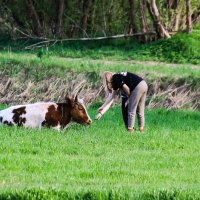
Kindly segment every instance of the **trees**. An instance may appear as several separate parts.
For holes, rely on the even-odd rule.
[[[186,17],[187,31],[189,34],[192,30],[192,24],[190,11],[191,9],[190,0],[186,0]]]
[[[146,34],[150,31],[156,31],[157,35],[157,38],[169,38],[171,31],[187,30],[187,32],[192,32],[192,23],[200,23],[200,4],[199,0],[146,0],[63,0],[45,0],[41,1],[37,0],[0,0],[0,31],[5,24],[6,24],[15,35],[13,27],[18,28],[15,30],[19,30],[18,35],[23,33],[27,36],[62,38],[79,37],[84,37],[107,36],[121,34],[143,33]],[[148,35],[144,35],[143,40],[148,40]]]
[[[56,34],[59,38],[62,34],[63,30],[63,19],[65,4],[64,0],[59,0],[57,1],[58,7],[58,12],[57,23],[56,30]]]
[[[42,33],[42,26],[37,12],[35,8],[32,0],[26,0],[26,4],[28,8],[28,11],[30,12],[28,12],[30,19],[33,22],[34,26],[33,30],[36,35],[40,36]]]
[[[167,30],[166,31],[162,23],[161,22],[160,15],[157,7],[156,2],[155,0],[146,0],[147,5],[149,12],[150,15],[154,24],[155,29],[159,38],[170,38],[170,36]]]
[[[82,12],[81,16],[80,25],[81,28],[80,33],[82,33],[84,35],[86,32],[87,28],[87,24],[89,16],[90,8],[92,2],[90,1],[92,0],[83,0],[82,7]]]
[[[130,10],[130,26],[129,33],[136,33],[137,31],[136,19],[136,15],[135,12],[136,14],[135,3],[134,5],[135,1],[133,0],[129,0]]]

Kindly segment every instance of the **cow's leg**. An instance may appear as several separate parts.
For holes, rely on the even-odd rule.
[[[3,119],[4,118],[0,116],[0,123],[2,123]]]
[[[59,123],[58,125],[53,127],[53,129],[54,129],[58,131],[62,130],[61,129],[61,125]]]

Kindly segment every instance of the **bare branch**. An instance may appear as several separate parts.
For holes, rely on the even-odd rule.
[[[89,41],[104,40],[108,39],[125,38],[137,36],[148,35],[153,35],[157,34],[153,31],[152,32],[140,33],[128,34],[124,34],[109,36],[104,37],[88,38],[72,38],[57,40],[49,39],[48,41],[48,39],[44,41],[39,42],[35,44],[27,46],[27,47],[24,48],[26,49],[31,49],[38,48],[38,45],[40,45],[40,47],[47,43],[57,42],[72,41]]]

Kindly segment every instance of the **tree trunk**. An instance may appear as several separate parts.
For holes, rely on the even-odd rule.
[[[144,0],[139,0],[139,9],[140,15],[141,29],[143,33],[146,33],[147,31],[147,26],[145,14],[144,5]]]
[[[112,23],[113,16],[114,8],[113,0],[111,0],[111,2],[108,14],[108,32],[111,33],[112,29],[112,25],[113,21]]]
[[[20,27],[24,28],[24,23],[20,20],[18,14],[17,16],[16,12],[13,12],[11,9],[12,16],[16,25]]]
[[[177,8],[179,4],[179,1],[181,0],[166,0],[165,4],[168,9],[177,9]]]
[[[132,34],[137,32],[137,28],[135,18],[136,20],[135,13],[134,0],[129,0],[130,12],[130,25],[129,34]]]
[[[173,30],[174,31],[176,31],[176,33],[179,29],[180,18],[182,10],[182,8],[179,8],[175,17],[174,25]]]
[[[200,7],[199,7],[192,13],[191,17],[192,19],[192,23],[198,23],[200,20]]]
[[[58,12],[57,25],[56,30],[56,34],[59,38],[62,34],[63,32],[63,19],[65,4],[64,0],[58,0]]]
[[[173,0],[170,6],[172,7],[170,8],[175,10],[176,8],[177,10],[180,0]]]
[[[155,28],[158,36],[160,38],[170,38],[170,36],[168,32],[169,31],[166,31],[162,24],[160,19],[160,15],[156,4],[155,0],[152,0],[150,4],[150,1],[148,0],[146,0],[147,5],[149,12],[150,15],[154,23]]]
[[[181,30],[185,30],[186,28],[186,15],[184,15],[181,19],[181,23],[180,28]]]
[[[140,21],[141,29],[142,33],[146,33],[147,31],[147,26],[145,14],[145,10],[144,8],[145,4],[144,0],[139,0],[139,9]],[[143,35],[145,36],[142,36],[142,40],[145,42],[147,42],[147,35]]]
[[[86,34],[87,24],[89,15],[91,0],[83,0],[82,13],[81,21],[80,24],[81,28],[81,32],[83,35]]]
[[[186,19],[187,31],[188,33],[192,32],[192,23],[190,11],[190,0],[186,0]]]
[[[26,0],[26,3],[28,8],[30,12],[30,17],[32,20],[35,27],[34,33],[35,32],[39,37],[42,33],[42,28],[40,20],[37,12],[36,11],[34,6],[32,0]]]
[[[95,24],[96,26],[95,21],[95,0],[91,0],[91,4],[89,14],[88,24],[90,28],[91,33],[94,33],[95,31]]]

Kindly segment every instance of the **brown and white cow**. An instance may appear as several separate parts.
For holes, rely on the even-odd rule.
[[[6,109],[0,111],[0,123],[2,124],[22,126],[26,127],[35,128],[40,128],[44,126],[48,127],[52,127],[55,129],[59,130],[66,127],[69,122],[73,121],[83,125],[88,125],[91,123],[91,119],[88,114],[82,99],[80,99],[76,96],[75,98],[66,97],[66,103],[42,102],[32,104],[12,106]]]

